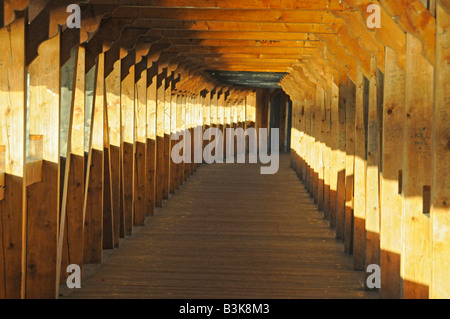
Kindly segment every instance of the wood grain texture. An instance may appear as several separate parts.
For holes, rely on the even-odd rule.
[[[119,60],[114,63],[114,67],[110,74],[105,79],[105,84],[106,106],[108,114],[109,149],[109,155],[111,170],[111,188],[112,202],[113,224],[114,246],[118,248],[120,235],[120,226],[123,220],[121,222],[121,138],[121,125],[122,121],[121,114],[121,61]]]
[[[365,263],[365,245],[366,239],[365,228],[366,204],[365,206],[366,196],[366,136],[364,118],[364,80],[365,78],[360,65],[358,63],[357,72],[356,92],[355,103],[355,151],[354,178],[354,204],[353,208],[354,220],[354,239],[353,244],[354,264],[355,270],[363,270]]]
[[[42,135],[42,157],[43,161],[42,168],[42,182],[27,186],[27,230],[26,277],[25,298],[55,298],[56,294],[57,262],[57,245],[60,203],[60,170],[59,166],[60,108],[60,32],[54,37],[41,44],[39,48],[39,57],[34,60],[29,67],[30,79],[29,114],[30,120],[29,125],[30,135]]]
[[[342,245],[336,242],[333,235],[294,172],[289,169],[289,155],[283,153],[279,172],[274,175],[259,175],[259,164],[220,164],[203,166],[184,188],[175,194],[164,208],[156,212],[150,223],[125,242],[93,275],[84,282],[82,289],[73,292],[70,298],[377,298],[376,294],[364,291],[362,280],[363,274],[352,270],[353,266],[350,258],[344,254]]]
[[[437,35],[435,87],[435,103],[433,114],[434,118],[433,123],[433,142],[434,146],[432,158],[433,163],[432,170],[433,175],[432,192],[432,209],[431,213],[432,223],[432,274],[430,290],[430,298],[450,298],[450,286],[448,283],[448,270],[450,266],[450,232],[448,231],[450,226],[449,203],[450,192],[449,183],[449,149],[448,145],[450,128],[449,113],[449,95],[450,91],[449,87],[450,83],[449,78],[449,62],[450,51],[448,29],[450,25],[449,13],[445,11],[442,2],[437,8]]]
[[[350,81],[347,82],[349,83],[340,85],[339,93],[338,116],[338,136],[337,159],[336,163],[337,167],[337,184],[336,207],[336,238],[340,240],[344,241],[345,223],[345,212],[346,190],[345,181],[346,183],[346,136],[347,132],[346,117],[346,107]]]
[[[365,223],[366,227],[366,266],[373,264],[380,265],[380,241],[379,234],[380,232],[379,197],[379,139],[378,130],[380,114],[378,114],[378,96],[377,92],[378,84],[376,57],[372,55],[371,60],[371,72],[369,80],[368,126],[367,137],[366,190],[366,219]]]
[[[402,245],[402,259],[401,273],[403,280],[403,297],[407,299],[428,298],[431,272],[430,253],[431,220],[429,214],[425,214],[423,208],[423,194],[424,186],[431,185],[432,149],[432,117],[434,98],[434,69],[422,55],[422,46],[419,40],[412,35],[407,34],[407,40],[405,86],[405,111],[406,115],[404,127],[403,185],[402,226],[402,241],[406,244]]]
[[[356,88],[354,83],[350,79],[346,95],[346,158],[345,181],[345,189],[346,193],[345,198],[345,219],[344,237],[345,251],[351,255],[353,251],[353,226],[354,222],[353,209],[354,176],[355,146],[355,133],[354,129],[355,125],[355,102]]]
[[[0,221],[0,298],[20,298],[23,294],[23,287],[26,244],[24,239],[26,220],[25,181],[25,137],[26,125],[25,121],[26,105],[26,95],[25,90],[26,84],[25,49],[26,43],[24,39],[26,31],[26,19],[18,19],[8,27],[0,29],[0,38],[3,44],[0,48],[0,66],[2,70],[0,78]]]
[[[383,298],[399,298],[401,294],[400,260],[402,240],[401,239],[401,232],[397,231],[401,228],[402,199],[399,193],[399,186],[398,175],[402,168],[403,153],[398,151],[403,146],[403,142],[405,111],[404,105],[405,93],[405,72],[397,65],[395,51],[386,47],[386,67],[384,93],[383,130],[382,154],[381,195],[380,244],[381,251],[382,287],[380,293]]]

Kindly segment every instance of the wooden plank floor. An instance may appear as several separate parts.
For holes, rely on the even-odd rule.
[[[376,298],[378,294],[363,290],[363,272],[353,271],[351,258],[343,253],[343,245],[335,241],[334,236],[301,183],[289,167],[289,156],[282,153],[279,172],[274,175],[260,175],[258,164],[224,164],[204,165],[197,172],[155,215],[147,220],[147,224],[122,243],[121,247],[113,252],[109,258],[84,280],[82,289],[75,289],[69,298],[284,298]]]

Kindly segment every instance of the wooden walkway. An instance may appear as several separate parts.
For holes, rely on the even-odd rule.
[[[258,164],[226,164],[204,165],[197,172],[166,204],[147,220],[146,226],[140,228],[115,251],[83,281],[83,287],[73,291],[69,298],[281,298],[376,298],[378,294],[365,291],[363,287],[364,273],[353,271],[351,258],[344,254],[342,244],[337,241],[296,175],[289,167],[289,155],[281,155],[280,170],[276,175],[260,175]]]

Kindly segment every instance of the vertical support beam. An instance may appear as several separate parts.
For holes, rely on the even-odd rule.
[[[356,87],[352,80],[348,79],[348,86],[346,94],[346,152],[345,185],[346,196],[345,197],[345,231],[344,236],[345,252],[351,254],[353,251],[353,225],[354,221],[353,210],[354,174],[355,146],[355,106],[356,108],[355,101]]]
[[[218,99],[217,121],[218,127],[222,134],[222,136],[225,136],[225,127],[224,123],[225,113],[225,95],[227,91],[223,90],[222,91],[222,92]],[[222,142],[225,143],[225,137]]]
[[[309,165],[310,143],[311,139],[310,126],[310,111],[311,113],[309,97],[305,97],[304,102],[303,127],[304,136],[303,134],[302,158],[302,173],[303,179],[302,179],[304,186],[308,189],[310,177]]]
[[[70,148],[68,150],[66,165],[67,175],[66,193],[63,199],[66,198],[66,205],[62,204],[62,213],[66,215],[66,222],[61,224],[64,230],[64,235],[59,237],[59,249],[62,249],[61,256],[61,280],[67,276],[66,269],[69,264],[76,264],[82,267],[83,263],[83,247],[84,228],[83,211],[84,189],[84,153],[85,131],[84,123],[85,119],[85,47],[79,46],[76,50],[74,81],[72,92],[71,123],[69,127]]]
[[[121,211],[121,190],[122,186],[121,171],[121,125],[122,121],[121,112],[121,60],[119,58],[114,62],[112,72],[106,76],[105,81],[106,104],[108,115],[109,146],[109,158],[111,169],[111,190],[113,219],[114,247],[118,247],[119,245],[120,233],[121,225],[124,225],[124,215]],[[105,53],[107,57],[109,52]]]
[[[300,146],[300,160],[301,178],[304,185],[306,186],[307,180],[308,180],[307,171],[306,155],[307,145],[309,138],[307,134],[307,114],[308,110],[307,103],[307,99],[303,98],[300,105],[301,119],[301,123],[300,127],[301,131],[301,139],[299,140]]]
[[[216,128],[218,127],[217,123],[218,103],[218,97],[220,92],[216,88],[212,97],[210,111],[210,124],[211,128]],[[211,140],[209,141],[207,141],[207,143],[212,142]],[[211,135],[209,135],[209,139],[211,139]],[[214,151],[215,153],[215,148]]]
[[[312,147],[313,143],[312,128],[311,116],[312,110],[312,101],[309,96],[305,101],[305,131],[304,162],[304,175],[305,177],[304,182],[305,186],[310,194],[311,194],[311,163]]]
[[[145,223],[145,218],[147,214],[146,208],[145,193],[145,187],[146,183],[145,176],[145,161],[147,133],[147,69],[146,60],[144,60],[139,64],[139,68],[136,67],[135,82],[135,159],[134,163],[135,167],[134,192],[134,225],[139,226],[143,226]]]
[[[288,101],[287,95],[283,94],[281,99],[280,114],[280,122],[279,143],[279,148],[280,152],[285,152],[287,151],[286,147],[287,137],[286,139],[287,129],[286,120],[288,113],[288,108],[287,103],[288,105],[287,99]]]
[[[324,89],[321,81],[318,81],[318,88],[316,92],[317,96],[316,109],[317,110],[316,117],[316,126],[317,148],[317,166],[318,170],[317,187],[317,197],[318,207],[319,211],[324,212],[324,177],[325,179],[324,171],[325,167],[324,162],[324,152],[325,148],[324,135],[325,113],[324,97],[325,97]]]
[[[8,26],[0,29],[0,62],[2,70],[0,77],[0,193],[4,194],[0,198],[0,299],[8,298],[13,299],[18,299],[24,296],[25,280],[26,225],[25,170],[25,155],[26,81],[25,51],[26,31],[26,19],[17,19]]]
[[[228,143],[227,139],[227,135],[226,132],[227,128],[231,128],[231,118],[232,96],[233,93],[230,94],[227,99],[224,103],[224,117],[223,136],[223,140],[224,144],[223,148],[224,152],[224,159],[225,161],[228,155],[227,152],[226,144]]]
[[[324,219],[330,220],[330,215],[331,179],[332,170],[331,151],[332,136],[331,135],[331,109],[332,101],[333,79],[331,74],[327,76],[327,86],[325,94],[325,102],[324,135],[325,146],[324,157],[325,174],[324,187]]]
[[[345,186],[346,168],[346,127],[347,129],[346,120],[346,108],[350,83],[348,80],[346,84],[341,83],[339,91],[338,120],[338,136],[337,167],[337,176],[336,221],[336,238],[342,241],[344,240],[345,224],[345,210],[346,190]]]
[[[206,96],[205,103],[203,106],[204,110],[203,111],[203,132],[204,132],[211,127],[211,108],[213,92],[209,91]],[[208,142],[207,140],[204,140],[202,144],[202,153]]]
[[[104,130],[104,53],[101,53],[98,57],[96,72],[96,77],[94,93],[94,100],[91,121],[91,133],[88,162],[89,170],[87,181],[85,196],[84,250],[83,257],[85,263],[101,263],[102,258],[103,240],[103,189],[104,167],[104,138],[103,134]]]
[[[381,277],[381,288],[380,293],[382,298],[391,298],[398,299],[401,295],[401,290],[400,263],[402,242],[400,228],[401,230],[402,199],[399,190],[399,176],[401,176],[403,153],[398,151],[403,148],[403,133],[405,114],[405,73],[397,63],[395,51],[390,48],[386,47],[385,64],[385,75],[383,120],[382,163],[383,170],[381,175],[381,217],[380,228],[381,268],[382,272]]]
[[[251,127],[256,128],[256,122],[257,94],[256,92],[252,92],[248,95],[247,95],[245,104],[244,109],[244,113],[245,122],[244,129],[246,130]],[[246,153],[250,152],[249,151],[249,139],[246,135]]]
[[[195,171],[194,153],[195,137],[194,130],[196,117],[195,119],[196,112],[195,114],[197,102],[197,96],[193,95],[190,99],[189,120],[190,131],[191,141],[191,152],[190,156],[191,160],[189,167],[189,174],[192,175]]]
[[[309,133],[311,144],[310,143],[309,156],[310,175],[309,182],[309,191],[315,202],[317,205],[318,187],[318,166],[319,162],[318,151],[318,146],[317,123],[316,118],[318,117],[318,113],[317,108],[318,108],[317,99],[317,93],[318,89],[315,90],[315,95],[312,97],[310,107],[310,135]]]
[[[354,205],[353,209],[354,219],[353,252],[354,268],[357,270],[364,270],[365,262],[365,257],[366,235],[365,229],[366,209],[366,135],[365,127],[364,104],[364,98],[365,78],[361,68],[361,64],[358,62],[357,70],[357,74],[355,108],[355,125],[354,129],[355,135],[355,153],[354,176]]]
[[[123,205],[125,224],[125,235],[129,237],[132,233],[134,219],[134,191],[135,169],[134,152],[135,154],[135,108],[134,104],[135,94],[135,55],[130,52],[122,61],[121,70],[121,101],[122,123],[122,173]]]
[[[430,297],[446,299],[450,298],[450,290],[448,269],[450,269],[450,216],[449,211],[450,193],[449,174],[450,170],[449,163],[450,154],[449,150],[450,132],[450,66],[448,62],[450,58],[450,40],[448,31],[450,28],[450,18],[448,13],[444,10],[443,5],[439,3],[436,9],[436,19],[437,23],[436,34],[436,54],[435,101],[433,113],[433,144],[432,167],[432,187],[431,191],[432,201],[431,217],[432,219],[432,250],[431,255],[432,261],[431,270],[432,276],[430,290]]]
[[[104,157],[103,165],[104,167],[103,184],[103,249],[113,249],[115,245],[114,240],[114,228],[113,205],[112,191],[111,172],[111,158],[109,136],[109,128],[108,109],[106,104],[106,93],[104,90],[104,97],[103,95],[104,103],[104,113],[103,118],[104,122],[103,133],[104,150],[103,159]],[[104,77],[105,79],[105,73],[104,75],[103,75],[104,86],[105,84]]]
[[[292,121],[293,125],[293,129],[295,133],[295,138],[292,138],[293,146],[296,150],[295,153],[295,168],[298,176],[302,181],[304,180],[303,171],[303,150],[305,142],[304,123],[305,123],[304,116],[304,111],[305,109],[304,104],[304,100],[297,99],[293,101],[293,116]],[[297,126],[294,130],[294,123]]]
[[[291,132],[288,132],[288,134],[291,134],[291,140],[290,161],[290,167],[296,171],[297,175],[298,177],[299,175],[297,169],[297,163],[296,161],[298,153],[298,145],[297,141],[299,138],[299,129],[298,116],[299,118],[298,109],[298,101],[293,97],[292,96],[293,101],[292,108],[292,119]]]
[[[190,139],[188,139],[185,141],[191,145],[189,149],[191,153],[188,153],[189,160],[186,166],[185,167],[185,178],[189,178],[190,177],[192,173],[193,159],[193,151],[192,147],[194,139],[192,127],[193,104],[193,97],[191,96],[187,96],[186,103],[186,128],[190,135],[189,134]]]
[[[171,132],[171,106],[172,92],[173,72],[170,76],[168,73],[165,83],[165,91],[164,98],[165,96],[164,109],[164,156],[163,163],[164,167],[163,184],[163,199],[169,199],[170,166],[171,158],[170,160],[171,140],[170,136]]]
[[[156,115],[157,93],[157,68],[155,63],[147,70],[147,86],[148,84],[147,93],[147,138],[145,167],[146,173],[145,172],[146,188],[146,208],[149,215],[154,215],[155,201],[155,194],[156,180],[155,176],[156,164]],[[150,60],[148,60],[148,64],[151,64]]]
[[[167,69],[161,69],[160,66],[158,70],[157,81],[157,88],[156,123],[156,134],[157,138],[156,143],[157,147],[156,178],[156,194],[155,203],[156,207],[162,207],[163,200],[164,186],[165,167],[164,162],[164,122],[165,118],[164,114],[165,110],[165,97],[166,75]]]
[[[183,96],[178,94],[176,97],[176,133],[177,133],[179,137],[177,141],[177,143],[182,143],[183,139],[183,131],[182,124],[183,126],[182,111],[182,106]],[[178,188],[182,185],[183,177],[183,164],[182,162],[178,164],[176,164],[176,179],[175,183],[177,189]]]
[[[211,101],[210,122],[211,127],[217,127],[217,122],[218,104],[218,99],[219,91],[216,90],[215,93],[214,93]]]
[[[182,117],[182,128],[184,132],[190,131],[189,130],[189,122],[188,124],[189,116],[189,97],[186,95],[183,96]],[[189,166],[191,165],[184,160],[182,164],[183,178],[183,182],[187,180],[189,177]],[[187,136],[188,135],[184,135],[186,138],[183,138],[184,143],[184,147],[183,149],[185,153],[189,148],[187,147],[188,143],[191,143],[191,140],[187,138]]]
[[[40,147],[42,154],[42,181],[27,187],[27,232],[26,277],[25,298],[56,298],[57,254],[57,244],[60,200],[60,171],[59,167],[60,161],[59,151],[60,119],[60,47],[61,35],[59,31],[57,35],[41,44],[39,48],[39,55],[29,66],[30,81],[29,102],[29,126],[30,136],[42,136],[42,139],[31,142],[29,144],[42,143]]]
[[[203,135],[203,106],[205,98],[200,94],[198,96],[196,120],[196,143],[198,143],[194,145],[194,156],[197,160],[197,163],[195,163],[196,168],[200,167],[202,163],[203,155],[203,150],[201,146],[202,145]],[[197,152],[195,149],[195,145],[200,145],[200,148],[197,148]]]
[[[338,157],[339,149],[338,151],[339,143],[339,97],[340,91],[338,87],[333,80],[332,92],[331,113],[331,151],[332,149],[331,158],[331,166],[332,168],[330,178],[330,228],[335,230],[336,226],[337,206],[337,197],[338,175]],[[339,84],[342,86],[342,82]],[[305,154],[308,154],[307,150]]]
[[[379,124],[378,103],[378,95],[377,88],[378,84],[377,75],[376,57],[372,54],[371,59],[371,65],[369,83],[369,98],[368,121],[367,154],[366,187],[366,265],[375,264],[380,266],[380,239],[379,235],[380,229],[379,202],[379,145],[378,128]]]
[[[177,165],[172,160],[171,152],[173,148],[177,142],[173,141],[171,137],[177,133],[177,107],[179,98],[178,94],[171,97],[170,112],[170,135],[169,133],[170,141],[170,149],[169,153],[170,169],[169,193],[174,194],[177,187]]]
[[[434,97],[434,71],[432,67],[422,54],[422,45],[420,40],[407,33],[406,64],[406,86],[405,93],[406,97],[405,108],[406,116],[404,138],[403,175],[403,188],[402,195],[403,199],[402,216],[403,221],[402,234],[402,241],[403,245],[401,274],[403,279],[403,297],[408,299],[413,298],[428,298],[429,294],[430,274],[430,245],[431,228],[430,216],[427,203],[431,186],[431,174],[430,169],[432,165],[431,157],[432,147],[432,117]]]

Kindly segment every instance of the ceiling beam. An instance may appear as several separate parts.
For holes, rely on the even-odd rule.
[[[304,54],[313,54],[317,52],[317,48],[313,47],[305,48],[283,48],[261,47],[246,47],[232,46],[228,47],[220,46],[216,47],[200,46],[171,46],[166,52],[176,52],[174,53],[183,52],[184,55],[189,53],[194,54],[204,54],[219,53],[217,54],[226,53],[234,53],[241,54],[239,53],[250,54],[279,54],[296,55],[300,56]]]
[[[273,9],[318,10],[343,10],[344,8],[343,4],[338,0],[301,0],[303,1],[293,0],[263,1],[259,0],[217,0],[213,1],[209,0],[91,0],[89,4],[100,5],[116,5],[133,7],[133,6],[157,8],[162,7],[191,8],[203,8],[226,9]]]
[[[225,9],[221,10],[213,9],[194,9],[188,8],[184,9],[176,8],[159,8],[137,7],[119,7],[116,11],[108,15],[110,18],[119,19],[124,19],[128,18],[137,19],[148,19],[152,20],[157,19],[189,20],[202,21],[241,21],[291,23],[322,23],[326,24],[333,23],[342,23],[342,20],[335,17],[330,11],[322,10],[259,10],[237,9]]]
[[[164,38],[160,42],[180,46],[198,46],[221,47],[235,46],[246,47],[267,47],[290,48],[309,48],[313,47],[310,42],[304,41],[271,41],[239,40],[217,39],[197,39],[175,38]]]
[[[313,33],[282,32],[251,32],[240,30],[242,31],[202,31],[180,30],[152,30],[150,34],[157,36],[172,38],[199,39],[224,39],[247,40],[283,41],[312,41],[317,40]]]
[[[203,31],[227,31],[250,32],[278,32],[301,33],[332,33],[328,25],[321,23],[304,23],[298,22],[290,23],[268,22],[229,21],[203,21],[167,20],[159,19],[155,20],[141,19],[135,19],[133,25],[137,27],[158,30],[180,30]]]

